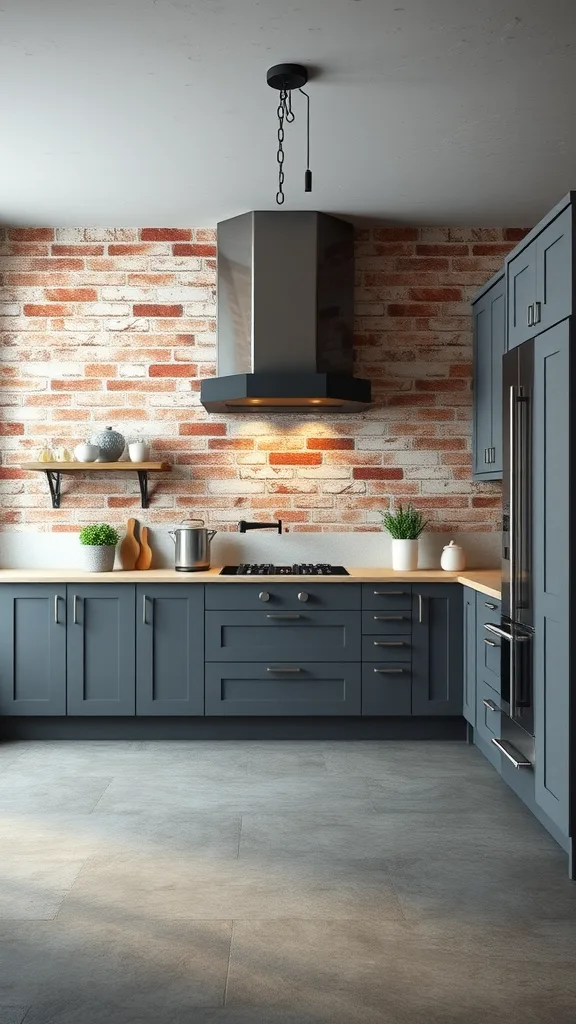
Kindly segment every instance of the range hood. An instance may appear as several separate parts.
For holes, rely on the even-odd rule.
[[[217,376],[201,381],[201,402],[209,412],[227,413],[266,412],[356,412],[366,408],[371,402],[371,382],[353,377],[353,301],[354,279],[353,230],[351,223],[317,212],[250,212],[217,224],[218,276]]]

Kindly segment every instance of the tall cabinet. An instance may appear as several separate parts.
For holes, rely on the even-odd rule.
[[[506,279],[503,271],[493,277],[475,298],[472,304],[473,326],[473,369],[474,391],[473,443],[473,474],[475,480],[493,480],[502,478],[502,358],[506,350]]]

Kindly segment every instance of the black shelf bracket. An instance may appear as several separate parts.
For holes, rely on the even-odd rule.
[[[51,499],[53,508],[58,509],[61,507],[61,485],[62,473],[46,470],[45,475],[47,479],[50,491]]]
[[[141,507],[146,510],[149,506],[148,479],[148,472],[145,470],[138,470],[137,473],[140,487],[141,499]]]

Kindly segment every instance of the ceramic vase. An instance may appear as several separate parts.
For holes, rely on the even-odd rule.
[[[465,567],[465,557],[463,549],[452,541],[448,545],[444,546],[441,558],[441,568],[446,571],[462,571]]]
[[[82,567],[89,572],[112,572],[114,565],[116,547],[113,545],[81,545],[82,551]]]
[[[94,435],[91,439],[91,443],[100,447],[100,454],[97,460],[99,462],[114,462],[118,461],[123,453],[125,446],[125,439],[123,435],[116,431],[111,427],[106,427],[104,431]]]
[[[74,455],[78,462],[86,463],[91,462],[96,462],[100,455],[100,449],[97,445],[87,442],[78,445],[74,450]]]
[[[145,462],[149,460],[150,456],[150,449],[147,443],[143,441],[138,441],[131,443],[128,447],[129,457],[132,462]]]
[[[407,572],[416,570],[418,565],[418,540],[410,539],[392,539],[392,566],[393,570]]]

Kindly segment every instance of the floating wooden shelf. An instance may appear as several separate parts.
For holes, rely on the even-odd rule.
[[[127,461],[103,463],[90,463],[54,461],[52,462],[31,462],[21,464],[21,469],[27,471],[35,471],[45,473],[49,486],[53,508],[61,508],[61,478],[63,473],[106,472],[137,472],[141,494],[142,508],[149,508],[148,479],[148,472],[170,472],[172,467],[168,462],[147,462],[135,463]]]

